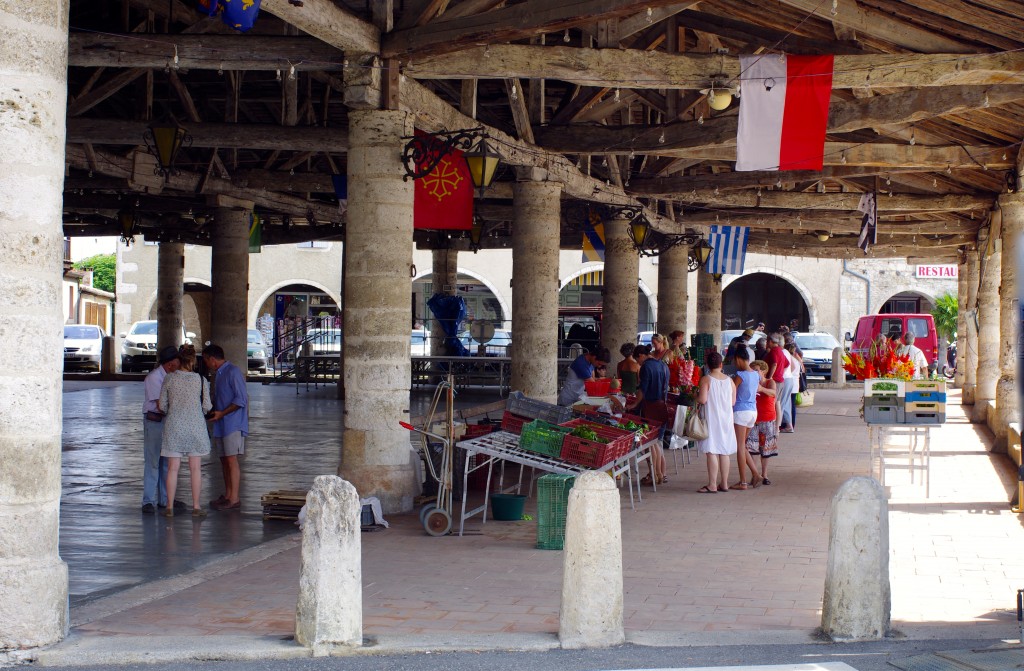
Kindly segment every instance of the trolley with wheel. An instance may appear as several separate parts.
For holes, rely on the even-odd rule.
[[[440,383],[435,391],[430,411],[427,417],[426,426],[430,428],[441,397],[446,398],[446,435],[441,435],[413,425],[407,422],[399,422],[403,428],[433,439],[441,443],[442,449],[440,464],[436,468],[430,450],[430,440],[425,440],[422,447],[424,460],[430,477],[436,481],[438,486],[436,499],[425,504],[420,510],[420,520],[427,534],[434,536],[444,536],[452,531],[454,433],[452,376],[450,372],[448,378]]]

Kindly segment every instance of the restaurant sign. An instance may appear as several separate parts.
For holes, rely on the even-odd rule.
[[[916,278],[941,279],[954,279],[958,278],[958,266],[954,264],[947,265],[916,265]]]

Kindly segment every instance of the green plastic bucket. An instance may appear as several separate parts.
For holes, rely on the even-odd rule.
[[[500,521],[518,521],[522,519],[526,497],[522,495],[494,493],[490,495],[491,510],[493,519]]]

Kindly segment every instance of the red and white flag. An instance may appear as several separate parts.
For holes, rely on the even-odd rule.
[[[736,171],[775,170],[820,170],[822,166],[833,71],[833,56],[768,55],[740,56],[741,73],[740,78],[741,90],[737,144]]]

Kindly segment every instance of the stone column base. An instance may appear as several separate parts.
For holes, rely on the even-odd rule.
[[[18,649],[44,646],[58,642],[67,635],[69,626],[68,583],[67,564],[59,560],[50,564],[26,566],[29,561],[35,564],[38,558],[18,562],[0,563],[0,649]]]
[[[366,464],[350,467],[342,464],[338,475],[353,484],[360,497],[375,496],[380,500],[382,509],[385,514],[410,512],[413,508],[413,498],[420,494],[417,469],[410,463],[402,466],[396,465]],[[426,478],[431,478],[428,471]]]

